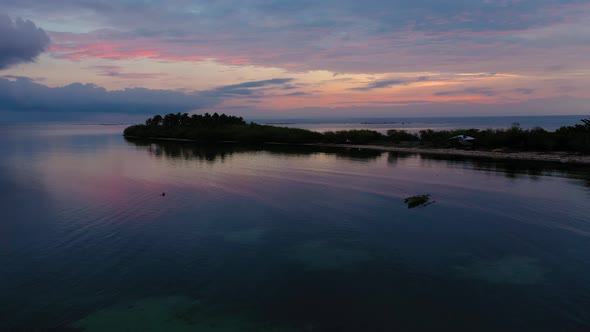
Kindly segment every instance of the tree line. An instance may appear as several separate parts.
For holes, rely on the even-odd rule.
[[[283,143],[315,143],[360,144],[404,145],[443,148],[463,146],[451,138],[462,134],[476,138],[469,144],[469,148],[488,150],[499,148],[509,150],[567,151],[590,152],[590,119],[582,119],[580,124],[562,127],[554,131],[547,131],[541,128],[523,129],[517,123],[506,129],[464,129],[436,131],[432,130],[423,130],[417,133],[411,133],[393,129],[384,134],[370,130],[350,130],[321,133],[303,129],[272,126],[246,122],[242,117],[206,113],[202,115],[182,113],[164,115],[157,115],[146,120],[145,124],[131,126],[125,129],[124,135],[129,137],[186,139],[200,141],[234,141],[250,143],[272,142]]]
[[[247,123],[242,117],[230,116],[223,114],[214,113],[213,115],[206,113],[202,115],[197,114],[189,115],[186,113],[178,113],[174,114],[173,113],[163,116],[157,115],[152,118],[148,118],[145,122],[145,126],[152,127],[162,126],[167,127],[215,127],[239,125],[246,125]]]
[[[470,144],[473,149],[501,149],[521,151],[567,151],[590,152],[590,119],[582,119],[580,124],[561,127],[554,131],[548,131],[539,127],[528,129],[521,128],[519,124],[515,122],[509,129],[463,129],[434,131],[436,130],[423,130],[416,134],[409,133],[398,130],[390,130],[386,134],[392,143],[407,142],[414,142],[420,145],[443,148],[457,146],[458,142],[450,139],[459,135],[466,135],[476,139]]]

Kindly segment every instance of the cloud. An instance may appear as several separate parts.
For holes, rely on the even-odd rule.
[[[59,0],[48,2],[44,0],[8,0],[2,4],[9,10],[47,21],[52,30],[52,56],[75,60],[90,58],[111,59],[147,58],[163,61],[203,61],[213,59],[223,63],[282,67],[300,71],[324,69],[340,73],[360,72],[367,73],[390,72],[394,68],[401,68],[405,71],[428,67],[427,71],[445,71],[459,62],[464,70],[507,71],[508,66],[512,69],[533,66],[524,56],[535,56],[535,63],[547,63],[544,58],[555,58],[553,54],[567,51],[555,49],[563,43],[578,45],[587,42],[587,31],[588,1],[578,0],[370,0],[359,2],[355,0],[296,1],[288,0],[259,1],[255,0],[156,1],[128,0],[123,2],[113,0],[87,1]],[[55,24],[57,15],[68,18],[68,24]],[[582,38],[563,38],[573,31]],[[552,52],[540,52],[533,50],[540,47]],[[553,36],[550,41],[537,36]],[[583,50],[575,50],[583,60]],[[523,43],[529,46],[515,48]],[[568,22],[567,29],[560,26]]]
[[[289,84],[292,79],[281,79],[245,82],[202,91],[185,92],[173,90],[160,90],[137,88],[110,91],[96,85],[75,83],[62,87],[49,87],[27,78],[13,75],[9,77],[0,77],[0,112],[6,122],[19,117],[26,120],[33,116],[37,119],[54,120],[65,114],[69,114],[68,120],[86,120],[103,113],[102,121],[108,122],[120,116],[133,116],[135,121],[146,115],[196,111],[201,110],[223,112],[250,117],[310,117],[323,118],[333,116],[365,117],[370,116],[427,116],[460,115],[464,116],[493,115],[531,115],[554,114],[561,112],[565,114],[587,114],[588,99],[566,97],[487,103],[442,102],[419,100],[410,100],[389,102],[377,100],[362,106],[342,106],[327,108],[315,107],[295,109],[288,108],[280,112],[265,109],[260,103],[266,95],[269,98],[302,96],[310,93],[298,92],[283,94],[276,94],[283,91],[281,84]],[[489,88],[480,87],[461,90],[443,92],[443,95],[454,94],[478,94],[489,95],[495,93]],[[237,89],[255,90],[252,95],[234,94],[226,93]],[[232,99],[240,103],[231,103]]]
[[[324,119],[332,117],[348,117],[352,118],[375,117],[413,117],[430,116],[434,117],[449,116],[511,116],[534,115],[555,115],[557,109],[563,114],[578,115],[582,118],[589,117],[587,106],[590,102],[589,98],[557,97],[552,97],[500,103],[489,103],[441,102],[420,101],[406,102],[395,105],[352,106],[348,107],[311,107],[286,110],[280,113],[270,110],[249,110],[250,117],[263,118],[297,119],[306,118],[317,118]]]
[[[283,84],[291,82],[294,79],[290,78],[278,78],[274,79],[264,80],[258,81],[246,82],[234,85],[229,85],[224,87],[224,89],[228,89],[229,90],[233,89],[250,88],[256,88],[271,85]]]
[[[89,69],[94,69],[98,71],[98,75],[103,76],[118,78],[127,79],[138,79],[142,80],[147,79],[155,79],[164,77],[169,75],[161,72],[157,73],[143,73],[125,72],[122,67],[118,66],[110,65],[112,66],[104,65],[97,65],[95,66],[90,66]]]
[[[113,0],[88,1],[58,0],[48,3],[43,0],[8,0],[6,6],[11,9],[24,8],[40,12],[68,13],[84,11],[93,13],[109,23],[124,26],[136,21],[142,24],[133,27],[137,34],[148,36],[180,36],[187,31],[184,20],[197,20],[204,26],[225,26],[231,21],[219,22],[221,18],[233,19],[235,26],[241,26],[245,29],[267,28],[288,30],[297,24],[304,28],[344,27],[351,22],[356,23],[352,18],[369,24],[363,29],[374,31],[404,27],[410,24],[412,28],[428,31],[453,30],[471,30],[475,31],[520,29],[562,20],[559,16],[559,11],[577,4],[584,4],[585,0],[506,0],[500,1],[478,0],[368,0],[361,2],[354,0],[327,0],[323,1],[301,0],[297,1],[287,0],[260,1],[256,0],[206,0],[197,2],[182,0],[173,2],[159,1],[129,0],[124,2]],[[174,18],[176,24],[170,24]],[[169,23],[161,26],[162,22]]]
[[[577,90],[577,88],[573,86],[560,86],[555,89],[559,92],[563,93],[567,93],[572,92]]]
[[[490,96],[495,96],[499,93],[498,92],[489,88],[485,87],[471,87],[473,88],[468,88],[460,90],[444,91],[434,93],[435,96],[446,96],[467,95],[478,95],[492,97]]]
[[[309,95],[311,94],[307,92],[303,92],[301,91],[299,92],[295,92],[283,95],[284,96],[292,97],[295,96],[304,96]]]
[[[293,85],[289,84],[285,84],[282,88],[282,90],[290,90],[297,89],[300,87]]]
[[[110,91],[92,84],[73,83],[63,87],[51,87],[35,82],[29,78],[11,75],[0,77],[0,111],[28,111],[90,113],[96,112],[107,113],[142,114],[182,112],[214,107],[229,99],[256,96],[263,98],[264,94],[261,88],[277,86],[291,82],[293,78],[281,78],[266,80],[245,82],[238,84],[223,86],[209,90],[202,91],[186,92],[174,90],[161,90],[141,88],[132,88]]]
[[[4,111],[18,111],[71,112],[80,114],[93,112],[143,114],[177,112],[184,112],[213,106],[219,103],[218,99],[198,93],[187,93],[171,90],[157,90],[138,88],[110,91],[92,84],[75,83],[62,87],[50,87],[34,82],[27,78],[20,77],[15,79],[0,78],[0,109]]]
[[[408,81],[393,79],[389,79],[387,80],[380,80],[372,82],[367,85],[362,87],[357,87],[351,88],[348,90],[364,91],[368,91],[376,89],[385,88],[398,85],[407,85],[411,83]]]
[[[43,29],[37,27],[33,22],[23,20],[18,18],[14,21],[8,16],[0,13],[0,70],[5,69],[11,66],[21,63],[31,62],[35,61],[36,57],[44,51],[48,47],[50,40],[48,36]]]
[[[326,0],[322,1],[304,0],[200,0],[149,0],[99,0],[87,1],[65,0],[0,0],[3,10],[30,19],[47,30],[53,44],[39,65],[6,72],[15,75],[48,77],[44,84],[55,86],[77,81],[97,83],[108,88],[139,85],[142,79],[148,87],[193,89],[198,86],[209,90],[189,93],[192,105],[216,105],[220,107],[256,104],[279,111],[291,107],[337,107],[347,102],[353,102],[360,107],[371,102],[394,103],[410,98],[434,100],[442,104],[454,100],[486,103],[530,99],[529,94],[537,97],[567,94],[583,96],[582,87],[587,85],[590,62],[587,24],[590,20],[590,0],[389,0]],[[562,85],[577,87],[576,92],[556,91]],[[307,86],[295,85],[289,78],[267,79],[274,77],[295,77]],[[322,89],[309,97],[294,98],[312,89]],[[537,89],[534,93],[515,87]],[[222,86],[210,88],[213,81]],[[566,64],[564,68],[550,66]],[[249,79],[255,81],[234,84]]]
[[[206,93],[210,95],[221,96],[241,95],[246,96],[253,95],[257,93],[259,88],[270,86],[283,85],[293,81],[293,78],[277,78],[273,79],[247,82],[242,83],[233,85],[229,85],[217,88]]]
[[[533,94],[536,90],[537,89],[527,88],[518,88],[513,91],[516,92],[520,94],[527,95]]]

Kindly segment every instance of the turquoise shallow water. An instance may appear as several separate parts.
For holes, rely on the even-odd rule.
[[[119,126],[2,126],[0,132],[0,331],[505,331],[588,331],[590,325],[590,170],[572,166],[445,158],[369,151],[278,146],[209,146],[124,140]],[[407,196],[430,193],[436,203],[424,208],[407,209],[402,200]]]

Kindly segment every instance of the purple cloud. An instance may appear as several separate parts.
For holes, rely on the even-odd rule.
[[[185,111],[209,107],[218,104],[219,100],[211,96],[204,96],[198,93],[186,93],[170,90],[155,90],[138,88],[110,91],[92,84],[73,83],[63,87],[48,87],[23,77],[11,80],[4,78],[0,78],[0,110],[7,111],[24,111],[67,112],[90,113],[94,112],[111,113],[129,113],[143,114]]]
[[[155,79],[164,77],[169,75],[161,72],[157,73],[142,73],[126,72],[122,67],[118,66],[110,65],[112,66],[104,65],[97,65],[89,67],[89,68],[98,70],[98,75],[103,76],[120,78],[127,79],[141,79],[139,80],[148,79]]]
[[[527,95],[533,94],[536,90],[537,89],[527,88],[518,88],[513,91],[516,92],[520,94]]]
[[[49,87],[24,77],[10,75],[0,78],[0,111],[23,111],[68,112],[91,113],[95,112],[108,113],[149,114],[153,113],[186,112],[193,110],[215,107],[225,100],[246,97],[251,98],[264,96],[261,88],[280,86],[294,80],[290,78],[280,78],[268,80],[244,82],[239,84],[225,86],[203,91],[186,92],[173,90],[163,90],[140,88],[131,88],[120,90],[108,90],[92,84],[73,83],[63,87]]]
[[[68,14],[75,19],[70,23],[74,28],[68,34],[53,32],[55,55],[75,59],[96,57],[114,59],[146,56],[168,61],[195,61],[214,58],[223,63],[287,67],[293,70],[326,69],[338,72],[385,72],[400,68],[407,70],[418,70],[426,65],[432,70],[444,71],[456,66],[459,61],[465,69],[479,67],[481,71],[493,71],[521,65],[499,60],[502,56],[517,59],[532,53],[524,48],[515,49],[510,45],[526,45],[550,49],[567,41],[562,37],[553,37],[548,41],[544,39],[530,44],[537,37],[520,34],[530,29],[569,22],[583,22],[585,0],[513,0],[499,1],[477,0],[464,1],[450,0],[371,0],[360,2],[353,0],[300,1],[212,0],[196,2],[187,0],[165,1],[151,1],[131,0],[123,2],[111,0],[88,1],[58,0],[50,2],[38,0],[8,0],[3,3],[10,11],[34,13],[39,18]],[[102,27],[95,31],[80,33],[75,31],[86,30],[89,24]],[[81,11],[90,22],[75,21]],[[580,44],[584,39],[576,38],[567,42]],[[552,49],[545,57],[554,57]]]
[[[33,22],[23,20],[19,18],[13,21],[9,16],[0,13],[0,70],[20,63],[33,62],[37,56],[43,52],[48,46],[50,41],[48,36],[43,29],[37,27]]]
[[[462,90],[443,91],[434,93],[435,96],[445,96],[466,95],[479,95],[491,97],[491,96],[495,96],[499,93],[498,92],[490,88],[486,87],[471,87],[473,88],[460,89]]]
[[[280,86],[283,90],[285,85],[293,81],[293,78],[276,78],[274,79],[246,82],[238,84],[225,86],[214,89],[205,93],[216,96],[252,96],[259,92],[259,88],[262,88],[270,86]]]
[[[282,96],[292,97],[299,96],[303,96],[310,95],[310,93],[306,92],[298,91],[300,92],[296,92],[285,94]]]
[[[387,88],[392,86],[401,85],[407,85],[411,83],[412,82],[402,80],[394,79],[389,79],[387,80],[381,80],[375,81],[366,85],[367,86],[360,87],[350,88],[350,90],[363,91],[368,91],[376,89]]]
[[[198,110],[215,110],[250,117],[277,117],[276,112],[258,106],[265,96],[271,97],[302,96],[301,92],[277,95],[271,92],[283,91],[281,85],[289,79],[283,79],[248,82],[202,91],[187,92],[172,90],[162,90],[138,88],[109,91],[96,85],[75,83],[62,87],[49,87],[26,78],[13,76],[0,78],[0,111],[9,119],[15,116],[9,114],[34,114],[47,120],[51,120],[59,114],[71,114],[73,118],[80,120],[99,114],[141,116],[158,113],[187,112]],[[313,117],[324,118],[333,116],[342,117],[393,116],[493,115],[556,114],[557,110],[565,114],[587,114],[588,99],[568,97],[558,97],[485,104],[486,103],[439,102],[419,100],[411,100],[396,102],[375,101],[364,106],[323,108],[313,107],[298,109],[288,109],[281,112],[279,117]],[[451,92],[455,94],[467,93],[489,95],[491,90],[484,88],[473,88]],[[226,93],[236,89],[236,85],[241,89],[253,89],[257,92],[250,95]],[[221,106],[223,102],[239,97],[240,105],[228,106]],[[267,94],[259,89],[276,88]],[[259,99],[250,99],[255,95]]]

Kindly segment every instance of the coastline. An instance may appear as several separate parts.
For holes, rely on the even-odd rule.
[[[400,147],[381,145],[366,145],[344,144],[312,143],[283,143],[267,142],[262,144],[283,145],[292,145],[358,149],[364,149],[386,151],[412,153],[427,154],[447,156],[457,156],[479,158],[529,161],[552,162],[566,164],[575,164],[590,165],[590,155],[578,154],[566,152],[547,152],[531,151],[509,152],[496,152],[476,150],[463,150],[438,148]],[[122,135],[126,138],[134,139],[167,141],[188,142],[199,142],[195,140],[172,138],[160,138],[146,137],[128,136]],[[240,143],[235,141],[221,141],[217,143]]]
[[[575,164],[590,164],[590,155],[586,155],[564,152],[545,152],[531,151],[509,152],[496,152],[476,150],[466,150],[435,148],[411,148],[377,145],[362,145],[340,144],[307,144],[305,145],[348,148],[366,149],[386,151],[440,155],[469,157],[495,159],[519,160],[526,161],[556,162],[564,164],[568,163]]]

